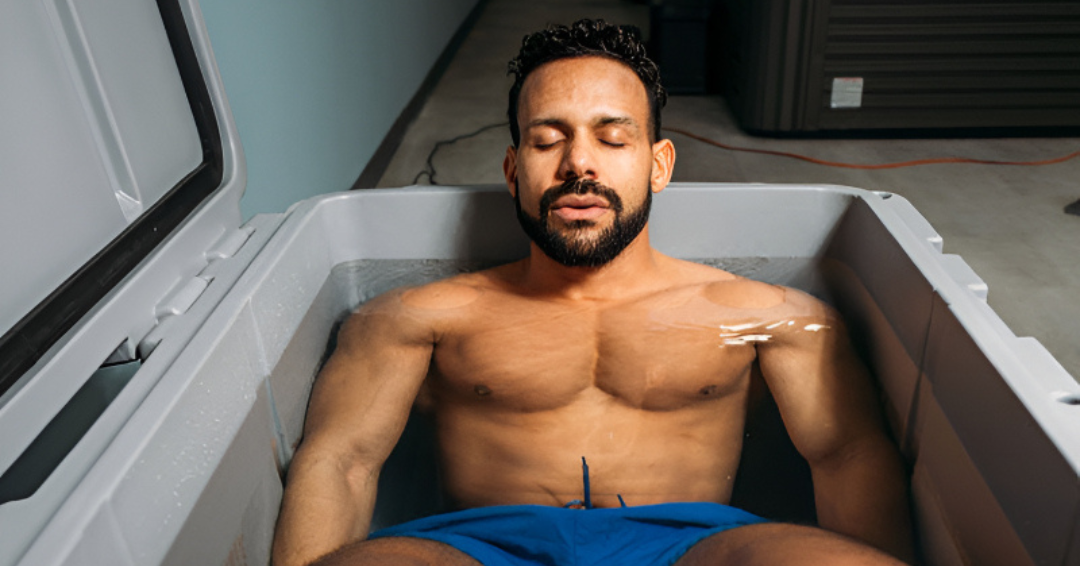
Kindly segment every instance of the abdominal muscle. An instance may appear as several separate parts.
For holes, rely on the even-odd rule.
[[[563,506],[584,498],[582,457],[588,464],[593,507],[620,507],[619,496],[630,506],[671,502],[700,501],[728,503],[740,455],[745,415],[746,391],[675,410],[650,411],[628,406],[599,389],[590,388],[569,405],[557,409],[528,413],[493,410],[477,411],[476,407],[450,403],[436,409],[444,491],[459,509],[496,505],[529,504]]]

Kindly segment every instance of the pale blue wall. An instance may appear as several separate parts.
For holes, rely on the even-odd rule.
[[[349,189],[357,178],[477,0],[202,0],[201,6],[247,160],[248,182],[241,206],[245,219],[260,212],[280,212],[298,200],[322,193]]]

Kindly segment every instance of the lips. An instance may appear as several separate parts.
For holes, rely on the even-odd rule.
[[[552,216],[562,222],[572,225],[580,221],[588,223],[600,218],[610,211],[618,216],[622,210],[621,200],[615,191],[594,180],[578,178],[569,180],[545,192],[540,200],[540,217],[545,219]]]
[[[609,207],[608,201],[602,197],[592,194],[572,194],[560,197],[551,205],[550,212],[565,221],[586,220],[598,218],[608,211]]]

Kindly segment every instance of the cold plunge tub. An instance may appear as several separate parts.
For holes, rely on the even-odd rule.
[[[1014,337],[984,302],[985,287],[958,257],[940,254],[941,240],[903,198],[836,186],[674,185],[656,197],[651,230],[655,247],[674,256],[699,259],[763,280],[800,287],[834,303],[846,315],[854,340],[882,386],[889,420],[910,466],[918,535],[928,564],[1079,564],[1077,471],[1080,467],[1080,421],[1076,384],[1034,339]],[[309,390],[337,324],[364,299],[403,283],[414,283],[523,256],[528,248],[514,218],[511,198],[501,187],[376,189],[313,199],[294,207],[31,546],[20,564],[266,564],[282,488],[281,477],[300,435]],[[376,527],[436,509],[430,460],[424,461],[423,436],[407,431],[405,445],[398,448],[381,487]]]

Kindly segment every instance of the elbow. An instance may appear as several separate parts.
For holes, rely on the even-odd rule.
[[[353,458],[339,464],[341,470],[346,481],[354,493],[363,493],[367,491],[376,489],[381,470],[382,462],[377,463],[362,459]]]
[[[338,442],[319,442],[313,439],[301,442],[286,473],[287,482],[291,482],[296,477],[309,474],[328,479],[332,477],[344,481],[352,492],[357,493],[362,492],[377,483],[383,460],[374,458],[364,452]]]

